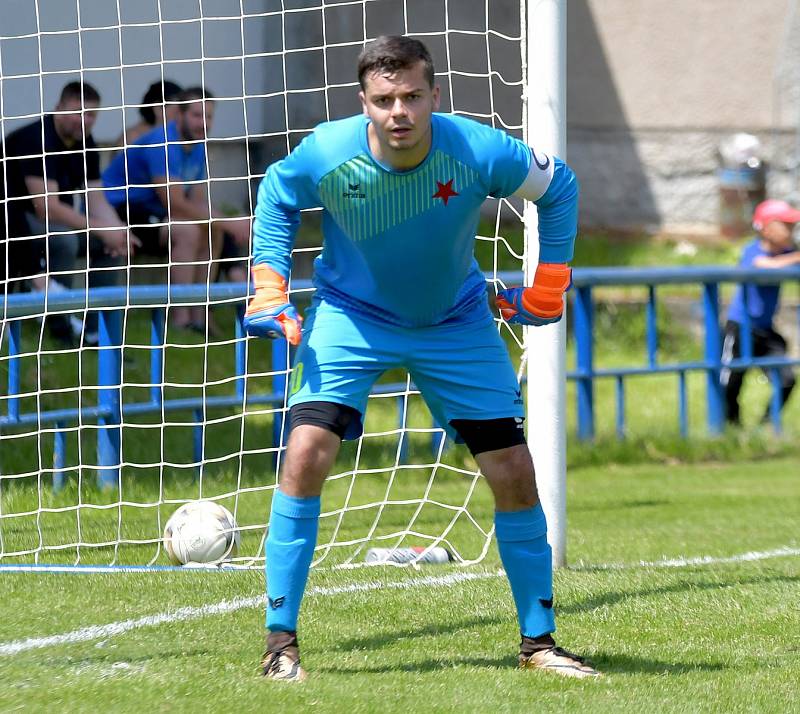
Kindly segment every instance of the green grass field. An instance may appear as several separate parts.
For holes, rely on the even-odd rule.
[[[0,711],[295,711],[350,712],[541,711],[780,712],[796,711],[800,611],[798,607],[800,494],[796,458],[726,464],[717,462],[663,466],[647,464],[572,468],[569,480],[569,568],[557,572],[555,582],[560,643],[590,656],[605,675],[600,681],[581,682],[515,669],[516,628],[512,602],[493,546],[479,567],[425,566],[418,570],[390,568],[314,569],[302,617],[301,644],[310,679],[299,685],[268,683],[257,677],[257,665],[262,645],[263,583],[261,571],[70,574],[4,574],[0,579],[3,614],[0,623]],[[479,484],[471,509],[479,520],[492,517],[486,485]],[[663,559],[705,558],[708,562],[660,564]],[[745,559],[747,552],[761,552],[761,559]],[[222,602],[216,612],[197,610]]]
[[[744,428],[711,438],[705,432],[705,375],[688,375],[690,440],[678,438],[676,376],[651,374],[626,381],[626,441],[616,441],[614,381],[599,379],[596,389],[597,440],[587,444],[575,440],[574,387],[568,386],[569,566],[555,574],[560,644],[591,657],[606,676],[598,682],[576,682],[514,669],[518,635],[510,594],[490,535],[493,503],[464,447],[449,448],[437,464],[430,450],[430,417],[418,397],[409,404],[409,459],[398,464],[395,398],[374,400],[366,417],[367,441],[345,444],[324,496],[318,555],[303,613],[303,660],[312,677],[299,687],[260,681],[256,669],[263,643],[263,576],[259,569],[217,572],[0,573],[0,711],[297,711],[370,712],[521,711],[794,711],[800,673],[800,610],[798,606],[800,495],[800,398],[789,402],[780,438],[757,423],[770,391],[759,374],[749,374],[745,387]],[[202,476],[193,465],[193,415],[189,412],[131,417],[123,426],[123,493],[99,491],[92,467],[97,432],[93,422],[66,430],[66,486],[52,491],[52,432],[32,429],[3,431],[0,459],[0,563],[167,564],[159,539],[165,521],[182,499],[213,496],[234,511],[243,530],[241,556],[259,557],[276,474],[270,435],[274,414],[254,407],[244,416],[231,409],[207,414]],[[92,405],[97,401],[95,355],[37,350],[37,329],[28,329],[24,340],[22,412]],[[164,371],[166,399],[232,393],[232,308],[217,310],[217,321],[227,330],[220,344],[204,345],[200,337],[169,332]],[[645,364],[643,289],[598,289],[596,365],[602,367]],[[735,262],[735,245],[705,246],[690,260],[668,241],[648,245],[601,236],[579,242],[576,265]],[[425,544],[446,530],[446,544],[473,566],[424,566],[419,569],[333,567],[362,561],[366,545]],[[143,311],[130,310],[126,325],[125,402],[149,398],[148,325]],[[700,341],[676,310],[659,310],[660,356],[664,362],[700,358]],[[260,393],[272,388],[267,346],[251,340],[248,389]],[[669,296],[689,303],[699,295],[691,287],[669,288]],[[575,364],[571,340],[567,363]]]

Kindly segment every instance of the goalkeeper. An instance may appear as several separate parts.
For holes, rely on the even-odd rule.
[[[383,36],[366,46],[358,61],[362,115],[321,124],[284,159],[270,167],[259,188],[253,233],[253,295],[244,320],[250,335],[282,337],[297,346],[289,400],[290,434],[279,486],[274,495],[266,546],[267,644],[262,666],[265,677],[293,681],[306,677],[298,656],[297,619],[317,538],[321,489],[343,440],[359,438],[370,388],[385,370],[400,367],[407,369],[439,424],[472,452],[493,494],[498,547],[516,605],[521,633],[519,665],[576,677],[599,676],[582,658],[555,646],[551,552],[547,542],[545,517],[538,499],[533,466],[523,431],[523,408],[518,381],[487,304],[485,279],[472,254],[482,202],[488,197],[518,196],[536,202],[539,210],[540,261],[531,287],[501,290],[496,302],[508,322],[538,327],[561,319],[577,222],[577,181],[564,162],[532,149],[503,132],[461,117],[437,113],[440,97],[429,52],[421,42],[402,36]],[[323,207],[324,247],[315,263],[313,304],[303,320],[287,298],[290,255],[302,208]]]

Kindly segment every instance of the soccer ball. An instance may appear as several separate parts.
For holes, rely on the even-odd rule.
[[[163,541],[169,560],[176,565],[185,565],[191,563],[216,563],[235,557],[241,540],[238,527],[232,514],[223,506],[212,501],[199,500],[187,503],[179,507],[167,521],[164,532]]]

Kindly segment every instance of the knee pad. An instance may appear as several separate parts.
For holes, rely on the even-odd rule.
[[[313,401],[293,405],[289,411],[290,431],[300,424],[309,424],[321,427],[330,431],[343,439],[347,438],[352,439],[360,436],[362,429],[361,414],[358,410],[346,405],[331,402]]]
[[[524,421],[523,417],[506,417],[497,419],[479,420],[457,419],[450,420],[450,425],[456,430],[467,446],[473,456],[485,452],[525,444]]]

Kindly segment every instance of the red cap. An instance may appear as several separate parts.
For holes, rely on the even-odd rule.
[[[780,221],[788,223],[796,223],[800,222],[800,210],[794,208],[788,203],[784,201],[772,199],[768,199],[758,204],[755,209],[753,217],[753,227],[757,230],[761,230],[769,223],[775,221]]]

